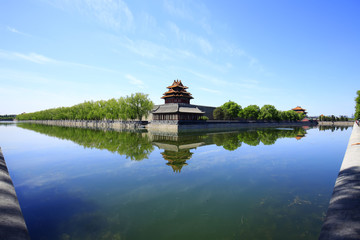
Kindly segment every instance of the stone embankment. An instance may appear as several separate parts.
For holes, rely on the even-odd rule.
[[[107,120],[109,121],[85,120],[29,120],[25,121],[19,121],[21,122],[32,123],[48,125],[58,126],[71,127],[86,128],[95,129],[116,130],[133,129],[144,128],[144,125],[148,124],[146,123],[148,122],[140,121],[122,121],[114,120],[116,121]]]
[[[6,165],[4,157],[0,147],[0,239],[13,240],[26,240],[30,239],[28,232],[21,210],[13,184]]]
[[[325,221],[322,228],[319,240],[351,240],[360,239],[360,128],[355,122],[354,125],[342,164],[338,175],[330,202]]]
[[[284,122],[280,122],[250,121],[231,121],[219,120],[197,121],[192,121],[170,120],[164,120],[160,121],[153,121],[146,126],[150,131],[163,132],[170,132],[205,131],[209,130],[213,131],[222,130],[230,130],[244,128],[271,127],[285,127],[308,126],[316,126],[318,122],[314,121]]]
[[[336,122],[328,121],[318,121],[318,125],[321,126],[353,126],[354,122],[352,121],[334,121]]]

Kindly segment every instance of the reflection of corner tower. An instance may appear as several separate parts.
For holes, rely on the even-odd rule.
[[[186,91],[187,87],[182,84],[181,80],[174,80],[171,86],[168,86],[168,91],[164,93],[161,98],[165,100],[165,104],[157,106],[152,112],[153,116],[153,120],[176,120],[174,121],[183,120],[197,120],[205,113],[196,106],[190,104],[190,100],[193,99],[192,94]]]
[[[171,151],[165,150],[165,151],[161,153],[164,159],[168,161],[167,165],[172,167],[173,171],[179,173],[180,173],[183,166],[188,165],[186,162],[187,160],[191,159],[191,157],[193,153],[188,149],[182,149],[178,151]]]

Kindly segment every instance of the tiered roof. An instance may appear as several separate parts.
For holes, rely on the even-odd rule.
[[[163,94],[164,96],[160,98],[164,99],[173,97],[178,98],[182,98],[193,99],[193,98],[190,93],[185,90],[189,87],[187,87],[182,84],[181,80],[174,80],[174,81],[172,85],[167,87],[169,90]]]
[[[296,111],[304,111],[305,113],[306,109],[304,109],[299,106],[296,107],[291,110]]]

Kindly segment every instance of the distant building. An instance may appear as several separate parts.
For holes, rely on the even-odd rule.
[[[298,113],[304,113],[306,115],[307,114],[306,109],[304,109],[299,106],[296,107],[292,109],[292,110]]]
[[[180,80],[174,80],[171,86],[168,86],[168,91],[164,93],[161,98],[165,100],[165,104],[155,106],[152,112],[152,120],[188,120],[198,120],[200,117],[205,115],[212,119],[212,113],[215,108],[213,107],[199,106],[190,104],[190,100],[193,99],[192,95],[187,91],[188,87],[184,86]]]

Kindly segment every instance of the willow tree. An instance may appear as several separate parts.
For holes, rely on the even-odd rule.
[[[131,120],[137,119],[141,121],[143,117],[147,117],[152,109],[154,105],[152,101],[149,99],[147,94],[139,93],[135,93],[137,94],[131,94],[131,96],[126,98],[127,108],[127,115]]]

